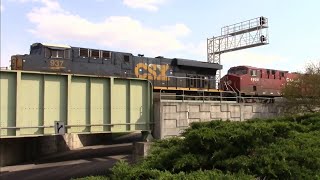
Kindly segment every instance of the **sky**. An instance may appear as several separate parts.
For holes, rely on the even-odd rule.
[[[320,47],[320,25],[319,21],[320,13],[320,0],[314,0],[267,0],[244,0],[240,1],[234,0],[203,0],[199,1],[189,0],[1,0],[1,67],[9,66],[10,55],[19,54],[28,54],[30,45],[36,42],[60,44],[81,47],[134,53],[134,55],[143,54],[148,57],[164,56],[170,58],[178,58],[207,61],[207,38],[220,35],[220,29],[224,26],[262,16],[268,17],[269,23],[269,45],[222,54],[221,61],[223,68],[222,75],[232,66],[245,65],[258,67],[292,71],[302,71],[307,64],[313,62],[318,63],[320,59],[319,51]]]

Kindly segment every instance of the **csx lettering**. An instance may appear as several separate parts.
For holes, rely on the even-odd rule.
[[[170,80],[170,78],[168,78],[166,74],[169,69],[169,65],[165,65],[149,64],[149,65],[142,63],[138,63],[135,68],[134,72],[135,72],[136,77],[138,77],[151,80],[156,80],[163,81]]]

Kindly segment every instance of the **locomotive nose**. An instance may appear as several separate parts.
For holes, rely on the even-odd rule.
[[[229,76],[226,76],[222,78],[222,80],[223,84],[227,84],[228,85],[232,84],[231,78],[230,80],[228,77]]]
[[[228,86],[228,81],[230,81],[228,78],[228,76],[225,76],[221,78],[220,82],[220,86],[222,90],[228,90],[229,89]]]
[[[11,69],[14,70],[22,70],[22,59],[21,55],[14,55],[12,56],[11,57]]]

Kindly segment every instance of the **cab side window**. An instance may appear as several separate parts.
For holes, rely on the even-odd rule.
[[[250,70],[250,72],[251,76],[256,77],[257,75],[257,70]]]
[[[69,49],[64,49],[66,50],[61,49],[57,49],[45,48],[45,57],[48,58],[61,58],[70,59],[71,54],[71,50]]]
[[[53,50],[52,48],[51,53],[51,58],[63,58],[64,56],[64,51],[62,50]]]

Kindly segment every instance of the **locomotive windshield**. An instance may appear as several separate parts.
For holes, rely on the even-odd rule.
[[[30,50],[30,54],[41,54],[42,50],[42,46],[38,44],[33,44],[32,46],[31,44]]]
[[[228,72],[228,74],[242,75],[247,74],[248,70],[246,67],[234,67],[236,68],[231,68]]]

